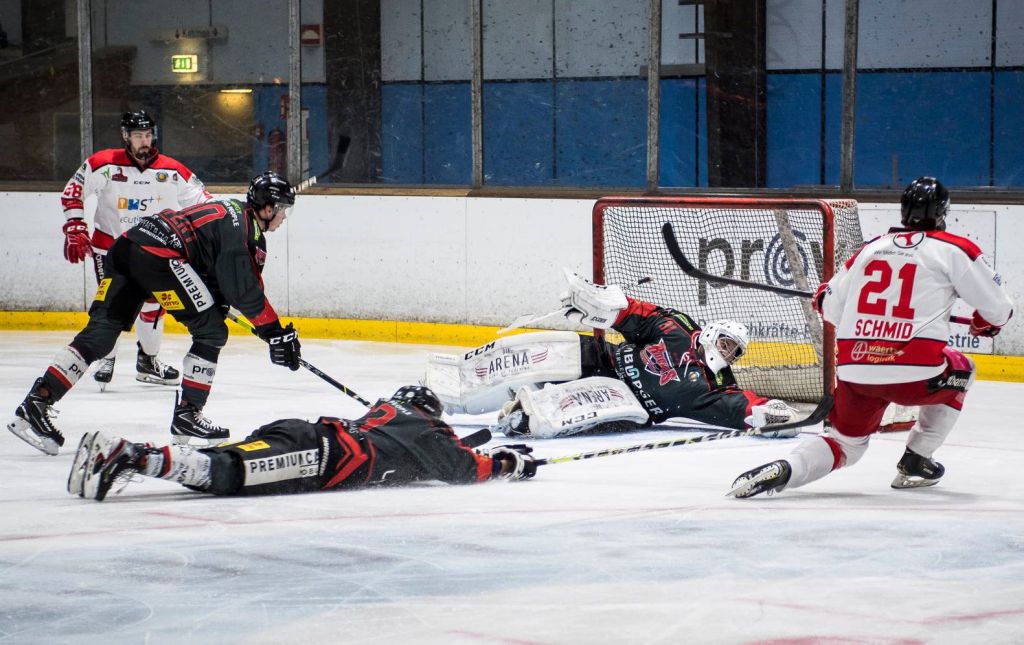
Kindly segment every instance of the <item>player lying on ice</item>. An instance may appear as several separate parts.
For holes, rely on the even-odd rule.
[[[812,303],[823,319],[837,327],[837,379],[829,433],[802,441],[786,459],[774,461],[741,474],[733,483],[732,495],[741,498],[803,486],[839,468],[851,466],[862,457],[887,405],[921,406],[916,427],[910,432],[891,487],[899,489],[936,485],[944,473],[944,467],[931,458],[952,430],[975,378],[974,361],[946,344],[950,335],[948,314],[959,296],[975,308],[969,334],[994,338],[1013,315],[1012,301],[1002,289],[1000,279],[985,262],[980,248],[964,237],[945,232],[950,195],[940,182],[928,176],[909,183],[901,198],[901,228],[896,228],[864,245],[829,282],[821,285]]]
[[[458,356],[432,355],[429,361],[425,383],[438,394],[447,412],[478,414],[500,409],[498,426],[507,436],[556,437],[594,430],[603,431],[633,429],[678,417],[736,429],[790,422],[797,412],[786,404],[738,387],[730,366],[745,353],[750,338],[744,324],[722,320],[701,329],[689,315],[625,296],[621,287],[596,285],[566,269],[570,292],[562,297],[567,319],[597,329],[613,329],[623,334],[625,342],[616,345],[601,338],[570,332],[536,332],[504,338]],[[764,436],[794,436],[799,430],[773,431],[766,429]]]
[[[95,432],[83,435],[68,479],[68,493],[102,501],[117,482],[125,485],[136,474],[173,481],[197,491],[220,495],[282,494],[379,485],[395,485],[424,480],[438,480],[448,483],[472,483],[497,478],[516,480],[534,477],[537,467],[526,445],[502,446],[480,451],[459,439],[441,419],[441,405],[434,393],[423,386],[401,387],[389,400],[380,399],[362,418],[351,420],[322,417],[314,423],[299,419],[279,419],[256,430],[240,442],[205,448],[174,444],[158,448]]]

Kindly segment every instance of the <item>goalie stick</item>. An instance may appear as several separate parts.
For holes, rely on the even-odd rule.
[[[300,357],[299,364],[303,367],[368,408],[373,407],[370,402]],[[245,318],[228,311],[226,317],[252,333],[257,336],[256,328]]]
[[[740,279],[714,275],[695,267],[684,254],[678,243],[670,222],[666,222],[662,227],[662,233],[668,250],[677,264],[683,272],[697,279],[721,284],[725,284],[775,293],[782,295],[796,296],[806,298],[813,298],[815,294],[813,292],[767,284],[753,282]],[[954,323],[970,325],[972,321],[968,318],[959,316],[950,316],[949,320]]]
[[[535,460],[536,466],[554,464],[649,450],[673,447],[683,445],[715,441],[745,436],[759,436],[764,431],[784,430],[814,425],[824,420],[833,406],[834,401],[832,395],[825,395],[812,412],[803,419],[786,423],[769,425],[762,428],[752,428],[744,430],[735,430],[684,438],[651,442],[622,448],[613,448],[573,454],[559,457],[540,459]]]

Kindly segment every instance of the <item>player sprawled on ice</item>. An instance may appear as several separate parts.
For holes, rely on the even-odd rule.
[[[721,320],[702,329],[689,315],[625,296],[621,287],[596,285],[566,269],[570,290],[562,299],[566,317],[587,327],[618,330],[626,341],[616,345],[601,338],[570,332],[537,332],[507,337],[458,356],[432,355],[428,364],[426,382],[439,396],[448,412],[477,414],[500,409],[498,427],[508,436],[524,435],[541,438],[576,434],[582,432],[632,429],[678,417],[738,429],[792,421],[796,411],[780,400],[772,400],[738,387],[730,366],[745,353],[750,338],[744,324]],[[791,437],[799,431],[794,429],[782,432]]]
[[[152,447],[95,432],[83,435],[69,476],[68,492],[102,501],[115,484],[125,485],[136,474],[173,481],[192,489],[218,495],[282,494],[381,485],[395,485],[424,480],[438,480],[448,483],[472,483],[497,478],[517,480],[535,476],[536,466],[526,445],[501,446],[487,450],[473,451],[478,442],[460,440],[441,419],[441,405],[435,395],[426,387],[412,386],[400,388],[389,400],[380,400],[360,419],[350,420],[322,417],[315,422],[292,418],[275,421],[256,430],[240,442],[202,449],[183,445]]]
[[[198,178],[182,163],[159,152],[153,144],[157,136],[157,123],[144,111],[127,112],[122,116],[120,130],[124,147],[98,151],[87,159],[68,182],[61,196],[61,202],[66,220],[63,227],[65,236],[64,255],[70,263],[77,263],[92,255],[97,284],[107,275],[107,254],[122,231],[135,225],[140,217],[153,214],[159,210],[180,208],[210,201],[212,197]],[[138,381],[166,385],[178,385],[180,372],[156,359],[161,343],[164,311],[152,295],[144,302],[135,325],[138,341],[136,368]],[[112,378],[117,349],[117,343],[99,362],[94,377],[102,389]],[[93,193],[98,197],[91,239],[85,219],[84,200]]]
[[[107,254],[107,271],[91,304],[87,326],[67,346],[60,350],[47,370],[36,380],[7,429],[46,454],[55,455],[65,439],[52,420],[52,407],[82,378],[91,363],[108,354],[121,332],[129,330],[147,297],[156,296],[166,310],[189,330],[193,342],[183,361],[184,376],[170,427],[172,439],[187,444],[190,437],[205,440],[223,440],[229,436],[228,430],[213,424],[202,413],[214,379],[219,354],[229,335],[224,319],[229,306],[237,307],[255,325],[258,335],[270,344],[271,362],[298,370],[301,348],[294,328],[283,327],[265,294],[261,275],[266,256],[266,233],[277,230],[296,198],[290,183],[269,170],[251,180],[245,204],[236,200],[213,201],[176,211],[167,210],[145,217],[116,241]]]
[[[931,458],[955,425],[976,372],[970,358],[947,346],[950,311],[959,296],[975,308],[969,333],[976,336],[994,337],[1012,316],[1012,303],[976,245],[964,237],[945,232],[949,200],[948,191],[934,178],[924,176],[910,183],[901,196],[901,226],[865,244],[829,282],[820,286],[813,303],[824,319],[837,327],[837,381],[830,419],[833,430],[800,443],[785,460],[775,461],[742,474],[734,483],[731,494],[740,498],[802,486],[861,459],[888,403],[921,406],[917,425],[909,434],[905,452],[897,465],[897,475],[890,486],[897,489],[936,485],[945,472],[943,466]]]

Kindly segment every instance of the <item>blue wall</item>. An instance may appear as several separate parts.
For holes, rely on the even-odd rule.
[[[993,174],[995,187],[1024,187],[1024,147],[1018,143],[1024,130],[1024,71],[1002,71],[995,75],[994,102],[990,101],[991,74],[986,71],[925,71],[919,72],[861,72],[858,76],[855,167],[856,187],[899,187],[918,176],[931,173],[951,186],[987,186]],[[488,81],[484,87],[484,174],[487,185],[641,187],[646,181],[646,83],[643,79],[549,80],[515,82]],[[468,83],[385,84],[383,90],[383,180],[394,183],[466,185],[471,181],[470,97]],[[778,188],[821,184],[822,92],[820,73],[769,73],[767,81],[767,186]],[[660,174],[663,187],[707,186],[707,134],[704,79],[667,79],[662,82]],[[832,72],[825,76],[824,184],[838,184],[841,95],[841,75]],[[994,116],[995,137],[990,138],[990,120]]]

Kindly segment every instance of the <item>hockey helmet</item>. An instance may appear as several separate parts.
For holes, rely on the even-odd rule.
[[[945,221],[950,202],[949,194],[946,188],[936,179],[932,177],[919,177],[910,183],[905,189],[901,198],[901,221],[904,227],[919,230],[945,230],[946,225]]]
[[[698,344],[703,348],[705,363],[716,374],[743,356],[749,343],[749,334],[746,326],[738,322],[727,320],[723,320],[705,326],[698,337]]]
[[[275,172],[267,170],[251,179],[247,194],[247,204],[257,210],[269,204],[275,206],[279,205],[290,206],[295,203],[295,191],[288,181]]]
[[[443,410],[443,406],[437,396],[430,388],[423,386],[403,386],[396,391],[392,396],[390,400],[394,402],[401,403],[413,407],[422,411],[434,418],[440,418]]]
[[[157,126],[155,120],[143,110],[131,112],[131,111],[123,113],[121,120],[121,131],[124,136],[128,136],[132,131],[139,130],[152,130],[155,139],[157,136]]]

